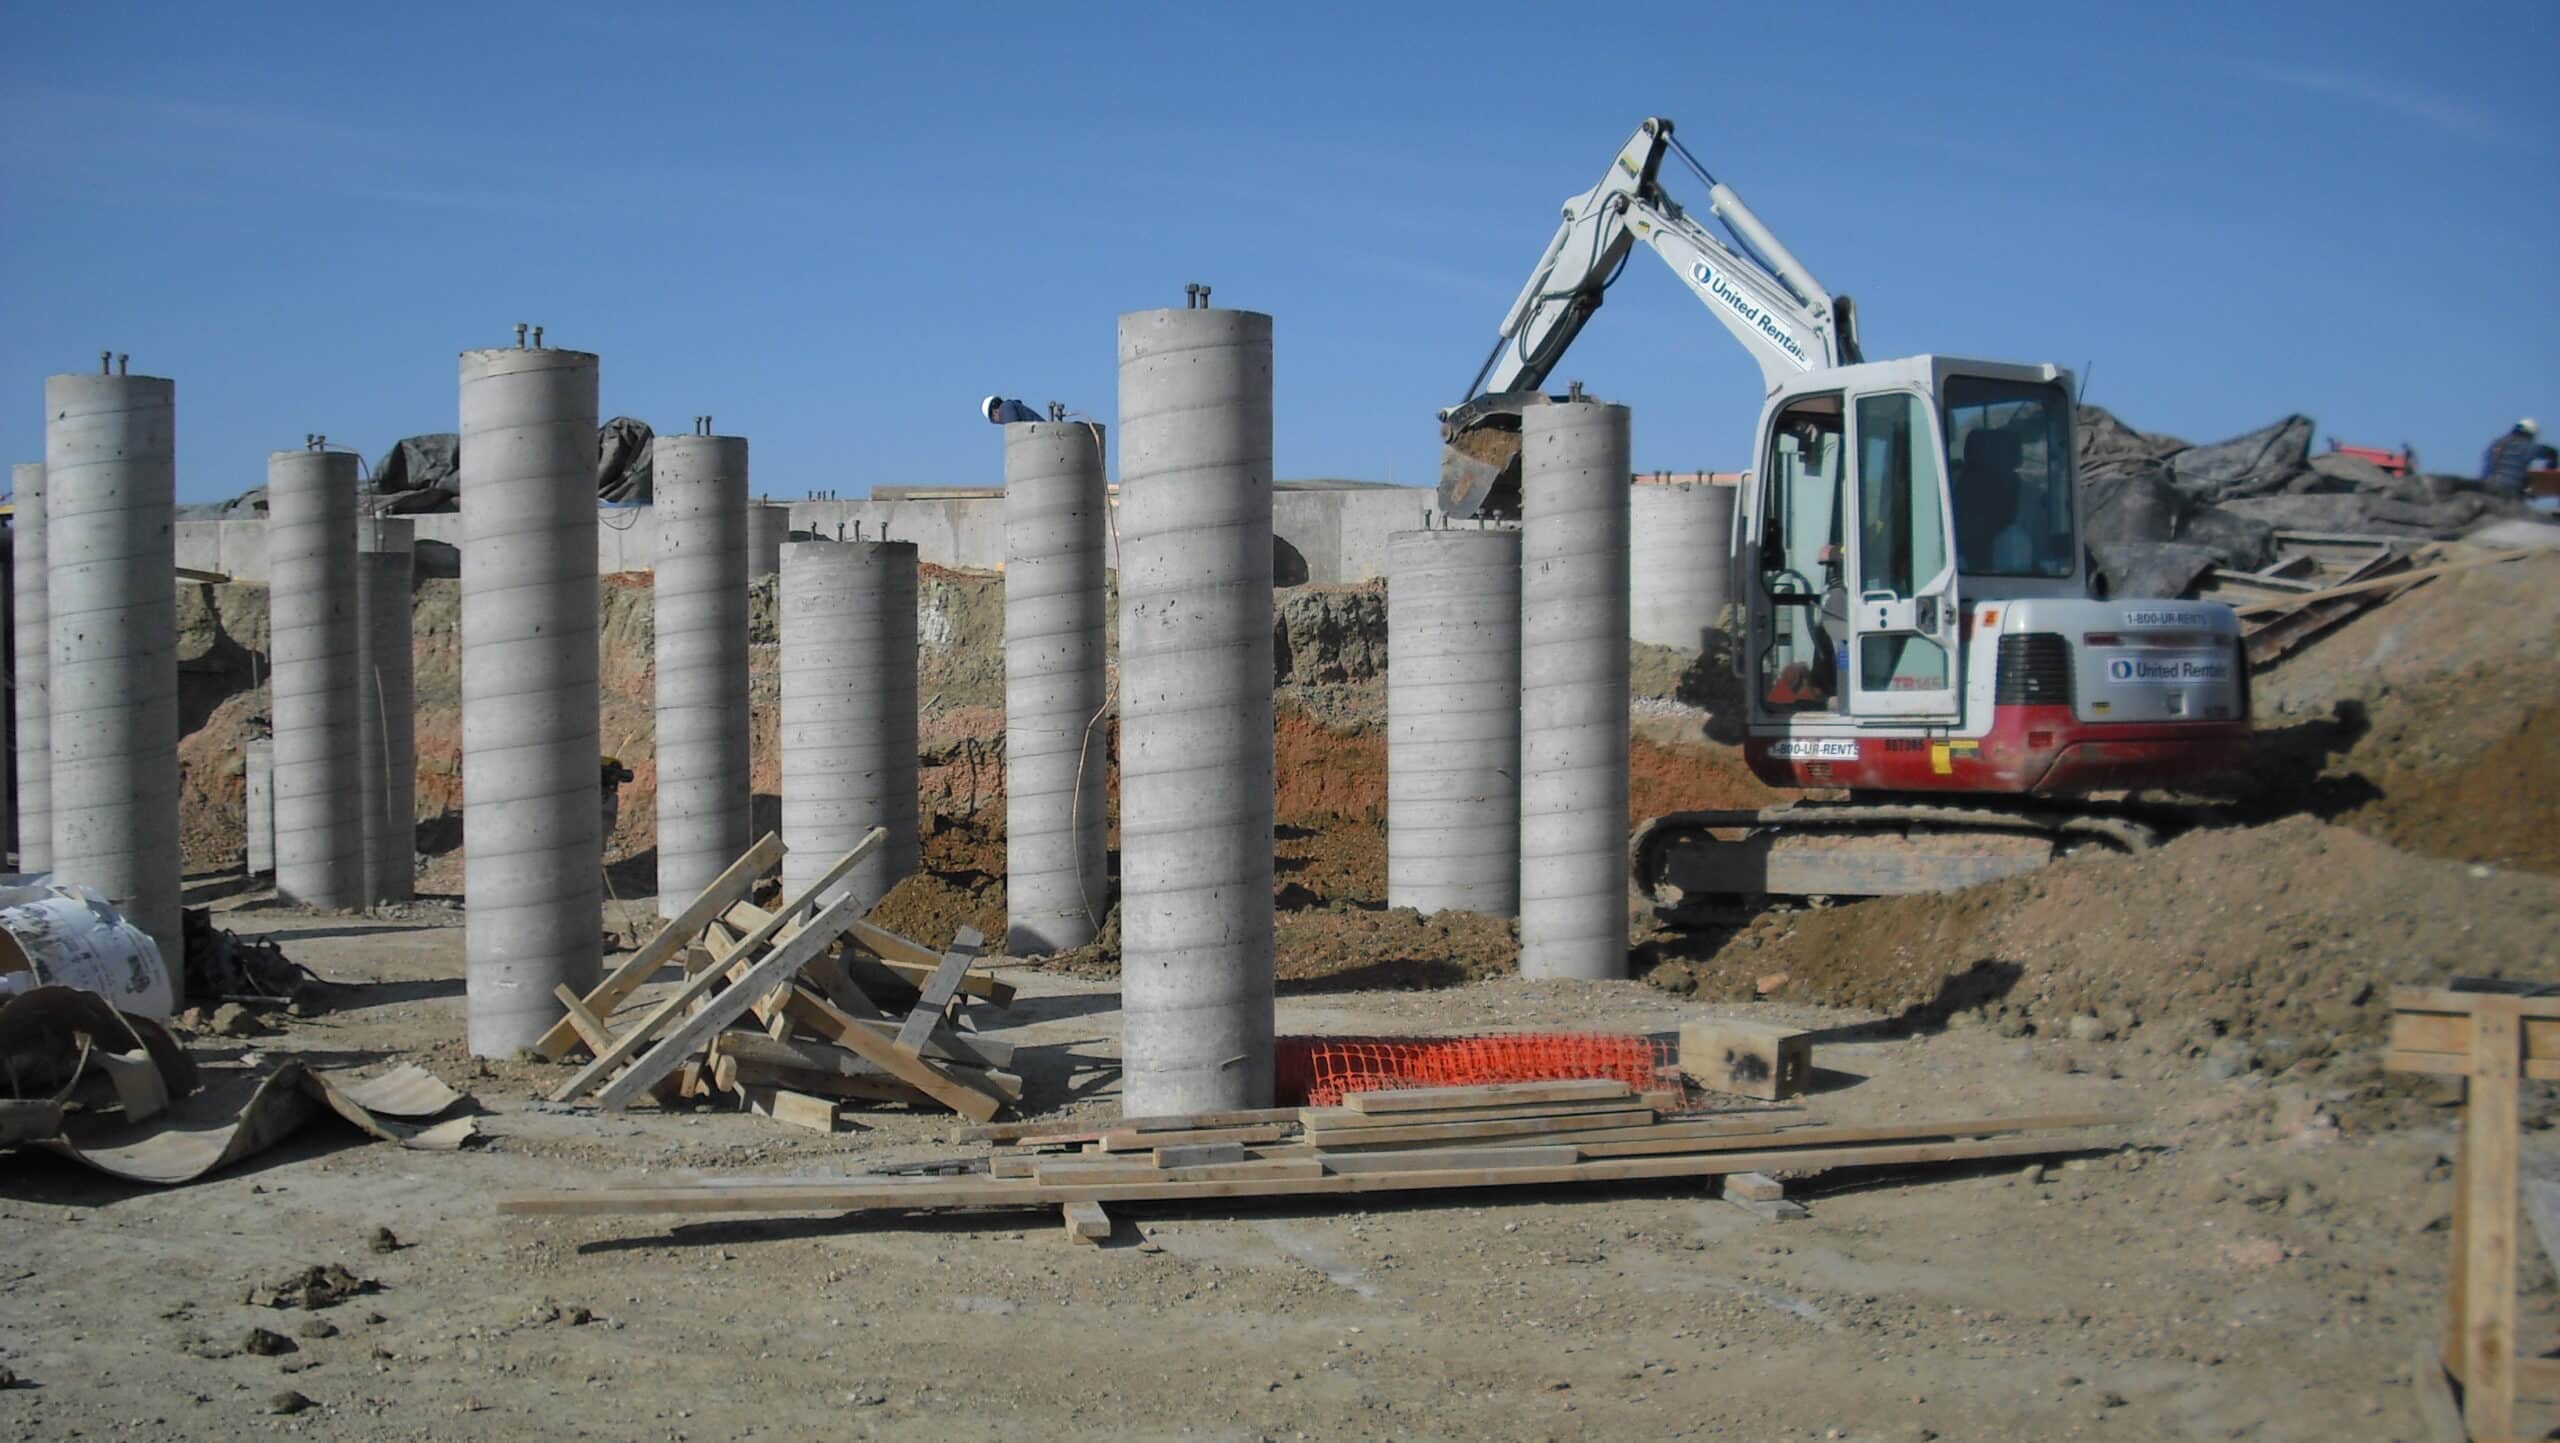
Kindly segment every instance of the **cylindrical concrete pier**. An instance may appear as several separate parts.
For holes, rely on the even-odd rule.
[[[1255,312],[1188,308],[1124,314],[1118,328],[1121,459],[1120,563],[1123,1113],[1136,1115],[1269,1106],[1273,1092],[1274,974],[1271,317]]]
[[[166,378],[75,374],[49,377],[46,383],[46,514],[50,667],[53,867],[59,881],[96,886],[156,942],[183,1002],[174,531],[174,384]]]
[[[244,871],[249,878],[271,877],[275,869],[272,739],[262,737],[247,740],[243,747],[244,789]]]
[[[654,443],[657,838],[658,915],[672,918],[750,846],[749,594],[750,520],[748,497],[749,446],[745,438],[703,435],[658,436]]]
[[[1599,979],[1625,977],[1628,965],[1629,707],[1629,413],[1624,407],[1594,402],[1564,402],[1529,408],[1524,421],[1523,489],[1520,937],[1524,976]]]
[[[1009,954],[1028,957],[1070,950],[1092,941],[1108,908],[1106,786],[1108,766],[1105,590],[1107,499],[1102,429],[1080,422],[1026,422],[1005,425],[1006,850]]]
[[[784,895],[795,898],[874,827],[886,828],[884,843],[824,895],[829,899],[851,892],[867,907],[916,869],[919,859],[917,760],[917,555],[914,543],[808,541],[784,545],[779,585],[780,701],[779,729]]]
[[[18,869],[31,874],[47,871],[52,866],[49,650],[45,466],[41,463],[20,463],[13,466],[13,654]]]
[[[414,898],[416,841],[414,677],[414,522],[406,518],[365,516],[357,521],[359,572],[359,770],[364,856],[364,895],[368,904],[400,902]]]
[[[788,506],[757,502],[747,504],[745,520],[748,552],[747,573],[749,578],[777,575],[780,568],[781,547],[789,540],[791,529]]]
[[[531,1045],[563,1014],[554,987],[585,993],[596,982],[601,950],[601,824],[595,468],[598,361],[591,353],[536,348],[472,350],[459,357],[462,494],[461,658],[469,1047],[477,1057],[507,1056]]]
[[[1730,532],[1737,487],[1702,483],[1649,483],[1632,486],[1630,498],[1632,546],[1630,570],[1631,638],[1693,654],[1704,649],[1705,635],[1731,600],[1728,591]]]
[[[1388,905],[1434,913],[1445,909],[1512,917],[1519,908],[1521,537],[1511,529],[1407,531],[1391,535],[1388,546]]]
[[[305,449],[271,453],[268,465],[269,519],[267,531],[270,584],[276,874],[279,897],[314,907],[343,908],[363,905],[364,856],[358,718],[360,652],[355,524],[358,459],[351,453]]]

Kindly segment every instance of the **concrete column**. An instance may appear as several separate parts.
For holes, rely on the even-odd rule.
[[[1594,402],[1564,402],[1529,408],[1524,421],[1523,510],[1520,933],[1524,976],[1602,979],[1625,977],[1628,967],[1629,707],[1629,413],[1624,407]]]
[[[270,738],[248,739],[243,746],[245,842],[245,872],[250,878],[271,877],[275,869],[273,779],[273,744]]]
[[[777,575],[780,569],[781,548],[789,539],[791,529],[789,507],[781,505],[757,502],[747,504],[746,527],[748,554],[747,573],[750,578]]]
[[[662,435],[654,443],[657,844],[658,911],[661,918],[674,916],[750,846],[749,574],[748,442],[736,436]]]
[[[365,899],[370,904],[402,902],[414,898],[416,832],[414,678],[414,523],[407,518],[364,516],[356,523],[359,560],[359,763]]]
[[[1271,317],[1253,312],[1189,308],[1123,315],[1118,335],[1122,475],[1120,617],[1122,754],[1123,1108],[1132,1115],[1268,1106],[1272,1097],[1274,1013]]]
[[[1706,631],[1715,626],[1728,598],[1730,530],[1737,487],[1708,484],[1637,484],[1631,488],[1631,635],[1634,640],[1694,654],[1703,650]]]
[[[314,907],[344,908],[364,905],[364,862],[358,720],[359,652],[355,518],[358,460],[352,453],[305,450],[272,452],[268,462],[270,592],[276,872],[279,897]]]
[[[1519,909],[1521,537],[1507,528],[1395,532],[1388,541],[1388,904],[1431,913],[1449,909],[1510,917]]]
[[[870,905],[918,867],[916,547],[911,543],[810,541],[785,544],[779,583],[780,711],[779,720],[784,896],[795,897],[874,827],[887,828],[885,842],[825,896],[832,899],[849,891]]]
[[[1027,957],[1070,950],[1092,941],[1108,908],[1106,782],[1111,750],[1102,712],[1107,701],[1105,586],[1106,487],[1102,428],[1077,422],[1008,423],[1005,431],[1005,622],[1008,953]]]
[[[49,648],[45,466],[41,463],[21,463],[13,466],[13,655],[18,866],[22,872],[41,873],[52,867]]]
[[[460,359],[462,569],[461,612],[467,982],[470,1052],[481,1057],[507,1056],[529,1046],[563,1014],[554,986],[585,992],[598,978],[602,928],[597,527],[594,495],[598,362],[594,354],[522,348],[468,351]]]
[[[46,484],[51,721],[53,865],[60,881],[97,887],[158,943],[173,984],[183,995],[174,542],[174,384],[166,378],[75,374],[46,379]]]

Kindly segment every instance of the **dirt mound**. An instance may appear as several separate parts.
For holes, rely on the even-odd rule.
[[[2073,1016],[2095,1017],[2111,1035],[2141,1030],[2173,1047],[2200,1046],[2221,1035],[2247,1039],[2275,1064],[2364,1047],[2377,1040],[2389,986],[2438,982],[2451,973],[2548,978],[2560,975],[2560,884],[2538,877],[2412,857],[2362,834],[2304,816],[2257,829],[2199,831],[2142,855],[2075,858],[2025,876],[1945,895],[1879,899],[1847,907],[1763,917],[1700,962],[1666,962],[1650,975],[1656,986],[1741,998],[1752,995],[1755,980],[1784,973],[1779,998],[1877,1009],[1929,1023],[1971,1009],[2010,1032],[2061,1035]]]
[[[1517,931],[1510,920],[1457,912],[1426,915],[1409,908],[1389,910],[1337,902],[1321,909],[1285,911],[1278,916],[1275,972],[1281,992],[1431,988],[1508,975],[1517,969]]]

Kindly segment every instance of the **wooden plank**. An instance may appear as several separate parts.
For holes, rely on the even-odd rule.
[[[1138,1156],[1069,1159],[1058,1157],[1018,1159],[1031,1166],[1005,1175],[1030,1177],[1045,1185],[1068,1186],[1074,1185],[1267,1179],[1299,1179],[1323,1176],[1322,1161],[1311,1155],[1282,1158],[1246,1158],[1160,1170]]]
[[[860,945],[919,989],[942,964],[943,954],[864,919],[851,928],[850,936]],[[985,975],[966,975],[957,991],[1002,1006],[1012,1001],[1015,991],[1011,985]]]
[[[790,940],[759,958],[742,981],[707,999],[702,1010],[673,1027],[643,1053],[631,1059],[629,1067],[595,1091],[597,1105],[607,1110],[618,1110],[651,1083],[766,996],[776,984],[788,980],[808,960],[835,943],[844,921],[855,915],[860,904],[850,893],[839,897]]]
[[[1800,1095],[1810,1083],[1812,1069],[1811,1035],[1803,1029],[1747,1020],[1701,1019],[1682,1024],[1679,1036],[1679,1064],[1682,1071],[1701,1087],[1775,1102]]]
[[[776,1121],[822,1133],[834,1133],[837,1121],[836,1106],[833,1100],[777,1087],[751,1086],[742,1089],[746,1104],[751,1111]]]
[[[600,1054],[609,1049],[613,1039],[610,1030],[586,1005],[576,992],[564,983],[554,987],[554,996],[562,1002],[567,1011],[566,1020],[592,1054]]]
[[[1663,1137],[1687,1126],[1680,1124],[1632,1131],[1612,1139],[1571,1138],[1587,1157],[1632,1157],[1677,1152],[1711,1152],[1749,1149],[1814,1148],[1858,1144],[1986,1137],[2131,1124],[2141,1119],[2129,1114],[2093,1113],[2014,1118],[1853,1126],[1808,1126],[1772,1132],[1740,1132],[1720,1136],[1703,1132]]]
[[[1628,1097],[1635,1091],[1626,1084],[1612,1079],[1581,1079],[1540,1082],[1497,1084],[1475,1087],[1399,1089],[1354,1093],[1343,1098],[1345,1107],[1368,1115],[1482,1106],[1489,1107],[1517,1103],[1557,1102]]]
[[[2470,1075],[2471,1062],[2468,1053],[2397,1051],[2385,1051],[2381,1062],[2385,1071],[2460,1077]],[[2534,1060],[2521,1065],[2521,1076],[2533,1080],[2560,1080],[2560,1058]]]
[[[767,833],[709,884],[675,917],[666,922],[652,938],[619,965],[582,999],[597,1017],[609,1016],[665,963],[681,952],[726,907],[751,889],[758,877],[778,863],[784,849],[777,834]],[[573,1024],[566,1018],[545,1032],[535,1045],[536,1054],[550,1061],[562,1061],[581,1040]]]
[[[964,976],[983,953],[984,936],[975,929],[964,926],[956,932],[952,946],[944,952],[936,969],[919,990],[918,1000],[896,1033],[895,1044],[910,1054],[918,1054],[938,1024]]]
[[[1204,1182],[1044,1185],[1021,1180],[975,1179],[924,1183],[835,1181],[798,1183],[718,1182],[676,1186],[539,1190],[503,1196],[497,1208],[504,1215],[757,1214],[844,1212],[876,1208],[1012,1207],[1053,1205],[1065,1201],[1181,1202],[1241,1198],[1351,1195],[1378,1192],[1583,1184],[1705,1176],[1773,1169],[1809,1172],[1852,1167],[1897,1166],[2048,1154],[2075,1150],[2080,1144],[2042,1134],[1960,1141],[1612,1160],[1562,1166],[1524,1165]]]
[[[691,976],[631,1029],[618,1037],[608,1053],[596,1056],[587,1066],[551,1094],[551,1101],[566,1102],[587,1093],[648,1043],[651,1037],[722,981],[730,964],[763,947],[781,925],[784,917],[776,915],[733,947],[716,954],[705,968]],[[876,828],[840,858],[784,912],[795,913],[884,842],[886,829]]]
[[[1064,1203],[1062,1210],[1066,1234],[1073,1244],[1097,1245],[1111,1236],[1113,1225],[1107,1213],[1099,1203],[1088,1201]]]
[[[900,1080],[915,1087],[973,1122],[988,1122],[1004,1104],[1004,1098],[967,1078],[966,1070],[920,1057],[897,1048],[892,1041],[857,1027],[841,1035],[837,1041]]]
[[[2289,612],[2305,606],[2347,596],[2352,596],[2454,572],[2510,562],[2537,554],[2529,549],[2516,549],[2379,576],[2276,601],[2253,603],[2235,609],[2242,615]]]
[[[799,987],[785,1003],[785,1013],[802,1028],[822,1038],[834,1040],[840,1052],[844,1034],[858,1028],[883,1041],[895,1039],[892,1025],[884,1020],[866,1020],[850,1016],[810,988]],[[998,1071],[1012,1065],[1016,1050],[1013,1044],[960,1033],[945,1027],[936,1030],[928,1039],[921,1056]]]
[[[2466,1195],[2456,1202],[2466,1213],[2466,1247],[2461,1261],[2466,1277],[2464,1422],[2475,1438],[2504,1439],[2514,1433],[2519,1093],[2519,1064],[2522,1047],[2521,1012],[2515,998],[2484,996],[2472,1002],[2471,1078],[2462,1120],[2469,1157]]]
[[[2485,999],[2501,998],[2514,1003],[2520,1016],[2526,1018],[2560,1018],[2560,994],[2531,995],[2524,991],[2458,990],[2451,988],[2399,988],[2392,991],[2391,1004],[2395,1011],[2465,1014],[2475,1010],[2475,1004]]]
[[[1784,1184],[1763,1172],[1754,1171],[1727,1175],[1722,1182],[1723,1191],[1727,1197],[1750,1201],[1777,1201],[1784,1198]]]
[[[1106,1153],[1151,1152],[1158,1147],[1225,1142],[1252,1144],[1274,1142],[1297,1135],[1299,1130],[1294,1123],[1272,1123],[1223,1128],[1199,1129],[1176,1133],[1144,1133],[1132,1130],[1116,1130],[1104,1133],[1100,1139],[1100,1150]]]
[[[1346,1150],[1406,1146],[1417,1144],[1509,1138],[1533,1138],[1546,1134],[1653,1124],[1654,1112],[1638,1105],[1601,1113],[1542,1118],[1504,1119],[1478,1122],[1431,1124],[1412,1127],[1337,1128],[1307,1129],[1307,1137],[1320,1146]]]
[[[1451,1148],[1377,1153],[1319,1151],[1315,1158],[1330,1172],[1344,1174],[1445,1170],[1460,1171],[1479,1168],[1554,1167],[1570,1165],[1580,1160],[1577,1149],[1567,1146],[1482,1147]]]
[[[2393,1013],[2387,1047],[2393,1051],[2467,1054],[2470,1045],[2471,1023],[2468,1013],[2398,1010]],[[2528,1061],[2560,1061],[2560,1016],[2542,1017],[2526,1016],[2523,1024],[2524,1056]]]
[[[1050,1117],[974,1127],[963,1131],[960,1140],[1000,1145],[1033,1144],[1044,1141],[1075,1141],[1098,1140],[1104,1133],[1114,1131],[1183,1131],[1258,1123],[1295,1121],[1302,1109],[1277,1107],[1182,1114],[1145,1115],[1115,1119],[1108,1123],[1079,1126]]]
[[[1298,1109],[1294,1115],[1311,1131],[1339,1132],[1352,1130],[1490,1121],[1511,1118],[1533,1118],[1618,1113],[1639,1102],[1656,1112],[1668,1110],[1663,1094],[1648,1094],[1636,1099],[1618,1098],[1547,1104],[1517,1104],[1494,1108],[1448,1109],[1410,1113],[1367,1114],[1340,1107]]]
[[[1159,1168],[1181,1168],[1217,1163],[1239,1162],[1244,1160],[1245,1152],[1243,1145],[1237,1142],[1221,1142],[1176,1145],[1156,1148],[1152,1153],[1153,1165]]]

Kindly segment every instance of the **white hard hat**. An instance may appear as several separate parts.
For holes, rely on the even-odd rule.
[[[1001,396],[991,394],[984,398],[981,405],[982,415],[991,422],[996,415],[1002,400]]]
[[[2528,435],[2538,435],[2539,428],[2537,423],[2533,418],[2528,417],[2520,419],[2517,423],[2516,429]]]

